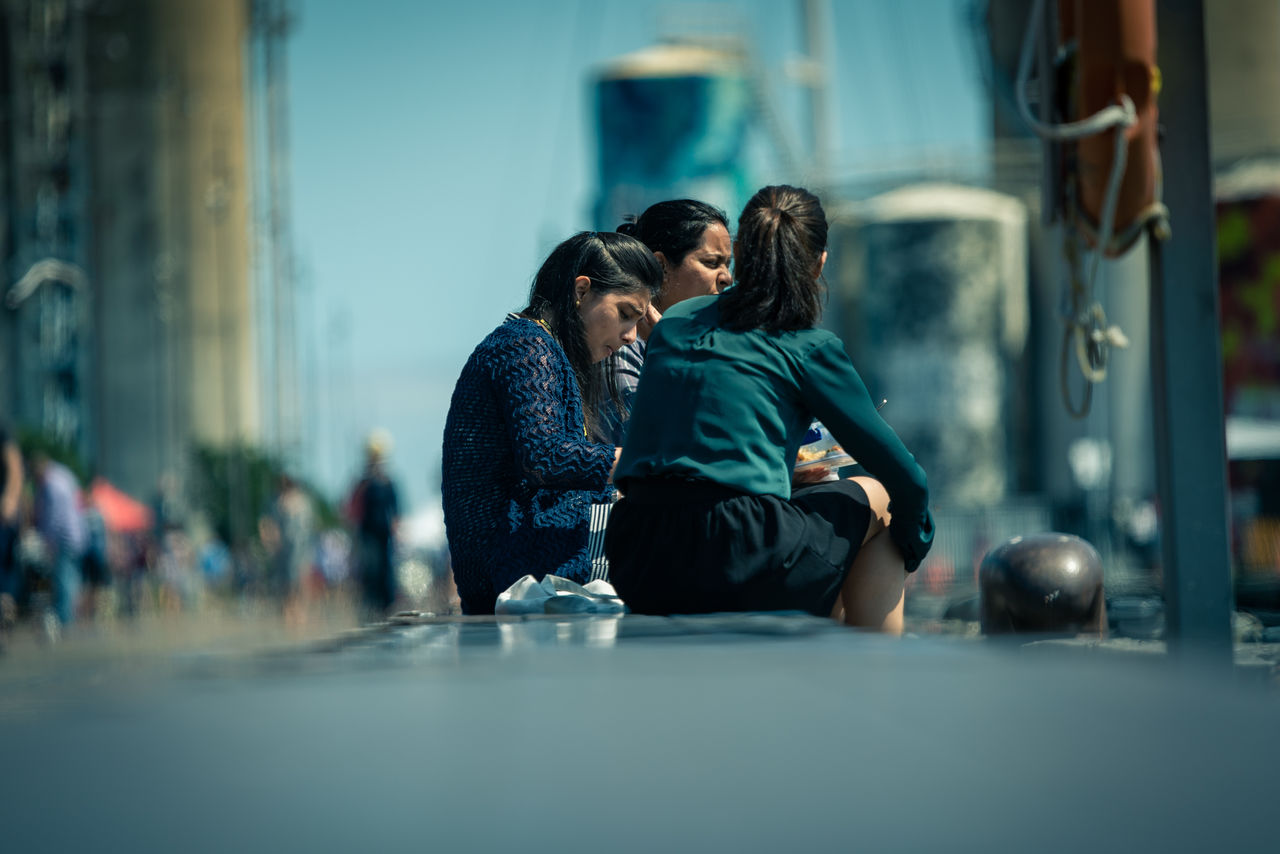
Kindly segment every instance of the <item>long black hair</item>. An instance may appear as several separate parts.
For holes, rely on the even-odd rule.
[[[827,242],[828,225],[820,200],[807,190],[786,185],[761,188],[746,204],[739,219],[737,236],[734,246],[736,284],[720,298],[721,317],[727,327],[742,330],[761,328],[772,332],[805,329],[815,325],[821,314],[823,289],[819,279],[819,264]]]
[[[581,232],[560,243],[549,255],[534,278],[528,304],[521,315],[544,322],[563,348],[575,373],[582,395],[588,430],[595,434],[600,407],[607,401],[615,406],[622,406],[617,390],[612,357],[598,364],[591,359],[574,284],[579,275],[591,279],[590,289],[598,293],[618,292],[629,293],[645,292],[651,300],[661,286],[663,269],[650,250],[634,237],[612,232]]]
[[[661,252],[668,263],[673,267],[678,267],[689,253],[699,246],[707,227],[718,224],[729,230],[729,222],[725,213],[712,205],[692,199],[679,199],[658,202],[648,207],[639,217],[618,226],[617,232],[634,236],[655,252]]]

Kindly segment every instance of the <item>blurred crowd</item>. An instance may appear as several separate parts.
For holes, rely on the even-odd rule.
[[[104,625],[150,613],[180,614],[219,609],[269,617],[299,628],[340,615],[361,622],[377,621],[398,610],[423,607],[444,614],[456,608],[447,548],[411,548],[399,538],[401,510],[398,493],[387,466],[391,438],[378,430],[365,443],[363,465],[335,520],[320,512],[322,500],[292,475],[278,473],[273,494],[248,534],[234,541],[185,499],[174,476],[162,477],[149,501],[136,500],[98,477],[83,484],[71,468],[40,447],[23,448],[8,428],[0,423],[0,646],[16,632],[30,629],[49,642],[78,626]]]

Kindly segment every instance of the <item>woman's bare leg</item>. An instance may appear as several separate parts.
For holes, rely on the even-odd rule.
[[[867,494],[872,515],[862,546],[853,562],[832,616],[852,626],[873,629],[887,634],[900,635],[903,629],[904,594],[906,577],[903,557],[888,535],[890,516],[888,509],[889,496],[878,480],[865,477],[853,478]]]

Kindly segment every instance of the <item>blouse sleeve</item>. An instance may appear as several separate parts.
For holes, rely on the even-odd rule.
[[[928,506],[928,487],[925,473],[894,431],[880,416],[865,386],[839,340],[831,335],[813,350],[805,364],[805,381],[801,392],[806,405],[862,467],[884,485],[890,497],[890,536],[905,558],[907,571],[914,571],[929,551],[934,537],[934,525]]]
[[[603,490],[607,488],[614,460],[614,446],[590,442],[583,434],[581,402],[562,400],[561,392],[569,385],[577,395],[577,387],[571,369],[558,345],[543,336],[532,334],[514,338],[494,356],[495,391],[505,415],[516,463],[528,479],[540,487],[558,489]],[[575,430],[568,427],[571,421],[578,425]]]
[[[615,380],[621,403],[621,411],[611,404],[604,406],[600,414],[600,439],[615,446],[623,445],[626,437],[627,425],[632,409],[646,350],[646,342],[641,339],[637,339],[629,345],[621,349],[613,356]]]

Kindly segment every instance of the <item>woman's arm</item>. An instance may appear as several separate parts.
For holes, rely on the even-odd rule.
[[[806,405],[862,467],[884,485],[891,499],[890,535],[906,560],[908,571],[914,570],[927,553],[932,543],[934,528],[928,505],[928,487],[925,473],[894,431],[882,418],[839,340],[832,335],[812,352],[805,364],[806,376],[802,392]]]
[[[22,457],[17,444],[11,440],[4,442],[2,450],[7,477],[3,494],[0,498],[0,520],[9,521],[16,520],[23,481]]]
[[[530,480],[542,487],[565,489],[603,490],[607,487],[615,461],[615,446],[588,441],[583,432],[582,400],[562,400],[562,390],[569,386],[577,394],[576,381],[562,349],[549,338],[532,333],[515,338],[495,356],[493,367],[495,392],[506,417],[510,439],[517,465]]]

